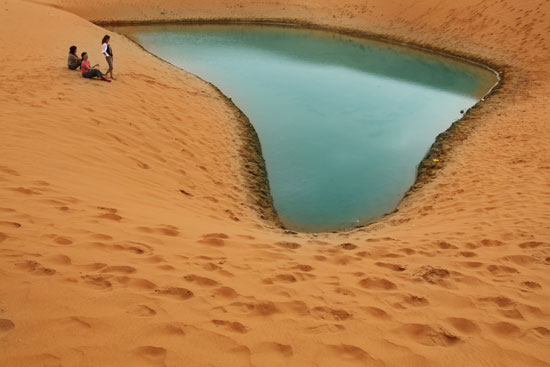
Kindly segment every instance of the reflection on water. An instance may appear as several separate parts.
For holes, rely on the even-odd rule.
[[[324,231],[348,228],[371,221],[394,209],[414,180],[417,166],[439,133],[447,129],[460,115],[459,111],[468,109],[495,84],[497,77],[484,69],[462,62],[407,48],[321,31],[254,25],[210,25],[190,26],[167,25],[161,26],[120,27],[115,30],[130,36],[154,54],[215,84],[247,114],[260,137],[275,206],[283,222],[289,228],[305,231]]]

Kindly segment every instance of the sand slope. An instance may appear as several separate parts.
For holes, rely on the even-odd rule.
[[[239,116],[214,88],[148,54],[118,35],[113,36],[117,82],[88,81],[64,67],[67,47],[74,42],[105,70],[99,44],[105,30],[63,10],[21,1],[5,0],[0,8],[0,62],[0,366],[550,366],[550,156],[548,47],[550,2],[533,0],[524,4],[466,0],[450,3],[434,1],[317,2],[187,1],[108,2],[86,3],[73,0],[52,0],[52,4],[93,20],[110,20],[197,17],[282,17],[382,33],[489,59],[505,70],[505,87],[471,115],[477,128],[447,159],[435,178],[406,199],[397,213],[369,227],[349,233],[309,235],[284,234],[259,217],[243,171],[243,140]]]

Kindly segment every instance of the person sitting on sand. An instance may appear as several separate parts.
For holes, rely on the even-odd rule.
[[[82,60],[76,55],[77,47],[73,45],[73,46],[70,47],[68,58],[68,68],[71,70],[76,70],[81,64]]]
[[[97,69],[94,68],[100,65],[98,64],[97,64],[92,67],[90,66],[90,62],[88,59],[88,55],[85,51],[80,55],[82,56],[81,69],[82,76],[85,78],[91,78],[98,77],[102,80],[109,82],[111,82],[110,80],[105,78],[103,74]]]

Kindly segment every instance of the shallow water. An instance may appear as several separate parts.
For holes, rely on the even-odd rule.
[[[131,37],[152,53],[215,84],[249,117],[259,135],[275,207],[284,225],[294,230],[315,232],[345,229],[370,222],[393,210],[414,182],[417,167],[438,135],[461,117],[460,111],[472,107],[496,82],[496,76],[487,70],[464,62],[404,47],[327,32],[283,27],[247,25],[165,25],[159,26],[116,27],[117,31]]]

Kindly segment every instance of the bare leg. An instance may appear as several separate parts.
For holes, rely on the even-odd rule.
[[[110,76],[111,79],[116,80],[113,75],[113,60],[112,56],[107,58],[108,66],[109,66],[108,69],[105,74]]]

